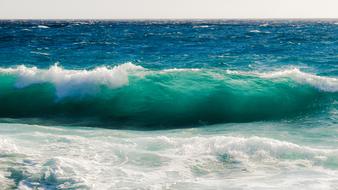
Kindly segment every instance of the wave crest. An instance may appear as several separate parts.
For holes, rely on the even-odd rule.
[[[300,69],[296,68],[291,68],[293,69],[288,69],[276,71],[268,72],[246,72],[242,71],[226,70],[227,75],[228,74],[236,75],[251,76],[255,76],[267,79],[274,79],[287,78],[291,79],[296,82],[302,84],[307,84],[312,86],[320,90],[327,92],[337,92],[338,90],[338,79],[330,77],[320,76],[313,74],[300,71]]]
[[[300,83],[309,84],[323,91],[332,92],[337,92],[338,90],[338,79],[334,78],[319,76],[307,73],[301,71],[297,68],[293,68],[295,69],[291,69],[279,71],[268,73],[264,73],[258,74],[261,76],[267,78],[275,78],[288,77]]]
[[[24,65],[21,65],[15,68],[0,68],[0,72],[3,73],[15,74],[18,78],[16,85],[17,88],[23,88],[29,86],[33,84],[44,83],[53,83],[56,89],[56,93],[58,97],[63,97],[72,95],[87,94],[97,92],[99,85],[106,85],[112,88],[120,87],[128,84],[128,73],[137,70],[142,70],[143,67],[135,65],[131,63],[126,63],[113,67],[107,67],[103,66],[90,70],[70,70],[64,69],[57,64],[53,65],[48,69],[39,69],[36,67],[28,67]]]
[[[97,67],[91,70],[68,70],[63,68],[56,63],[48,69],[40,69],[36,67],[28,67],[24,65],[21,65],[14,68],[0,68],[0,73],[6,73],[18,76],[16,87],[23,88],[33,84],[50,82],[56,86],[58,96],[61,97],[70,95],[69,91],[76,91],[84,93],[89,93],[89,91],[96,91],[92,87],[96,85],[105,85],[111,88],[117,88],[128,84],[128,77],[131,73],[135,73],[137,71],[141,71],[144,73],[137,73],[141,76],[153,74],[163,74],[183,72],[198,72],[202,73],[207,71],[210,74],[214,76],[219,76],[219,71],[215,72],[212,70],[193,68],[189,69],[183,68],[176,68],[153,71],[147,70],[141,66],[136,65],[130,62],[112,67],[105,66]],[[338,79],[336,78],[320,76],[300,71],[298,68],[292,68],[278,71],[266,72],[247,72],[230,70],[226,70],[226,74],[235,75],[252,76],[256,76],[267,79],[288,78],[302,84],[308,84],[320,90],[328,92],[338,92]],[[91,90],[85,90],[89,88]]]

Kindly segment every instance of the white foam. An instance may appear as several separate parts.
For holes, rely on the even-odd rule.
[[[38,25],[37,28],[46,29],[50,27],[43,25]]]
[[[262,77],[267,78],[276,78],[287,77],[292,79],[300,83],[308,84],[313,86],[323,91],[332,92],[337,92],[338,90],[338,79],[329,77],[319,76],[313,74],[307,73],[301,71],[297,68],[292,68],[294,69],[290,69],[273,72],[267,73],[262,73],[258,74]]]
[[[197,26],[193,26],[193,28],[209,28],[211,26],[207,25],[195,25]]]
[[[32,51],[29,53],[40,55],[48,56],[51,54],[47,53],[35,51]]]
[[[165,69],[160,71],[159,73],[165,74],[164,73],[179,72],[196,72],[201,71],[201,69],[195,68],[174,68],[170,69]]]
[[[338,90],[338,79],[330,77],[320,76],[313,74],[300,71],[301,70],[297,68],[293,68],[291,69],[286,69],[277,71],[269,72],[250,72],[244,71],[228,70],[224,71],[228,74],[237,75],[249,75],[256,76],[264,78],[272,79],[281,78],[289,78],[299,83],[303,84],[307,84],[312,86],[320,90],[328,92],[337,92]]]
[[[8,177],[8,171],[1,169],[5,166],[6,162],[4,162],[5,158],[7,157],[11,157],[15,154],[20,152],[18,150],[16,146],[16,145],[7,138],[2,136],[0,136],[0,189],[2,188],[6,189],[10,189],[11,186],[12,188],[14,184],[15,183],[6,177],[7,175]]]
[[[112,88],[117,88],[122,86],[128,84],[128,73],[137,70],[143,69],[141,66],[137,66],[131,63],[127,63],[112,67],[107,67],[103,66],[90,70],[68,70],[64,69],[56,64],[48,69],[39,69],[36,67],[27,67],[23,65],[13,68],[0,68],[0,73],[6,73],[18,75],[18,79],[16,83],[16,88],[23,88],[33,84],[41,83],[45,83],[49,82],[54,84],[56,89],[57,96],[61,98],[67,96],[83,94],[93,93],[97,91],[100,85],[104,85],[108,86]]]
[[[220,136],[206,137],[200,136],[202,137],[195,137],[187,139],[176,139],[172,141],[183,145],[180,151],[184,154],[189,154],[193,157],[199,155],[208,154],[219,155],[225,154],[230,155],[233,159],[242,161],[244,163],[249,161],[252,162],[262,162],[274,160],[282,163],[283,156],[284,159],[290,161],[299,159],[300,160],[305,156],[310,162],[326,160],[330,156],[338,156],[338,149],[318,149],[305,146],[301,146],[293,143],[255,136],[249,138],[229,136]],[[288,158],[283,155],[292,155],[296,158]]]
[[[29,128],[31,132],[24,135],[20,133],[13,133],[10,138],[20,149],[20,154],[25,155],[24,159],[30,161],[22,168],[20,158],[15,159],[19,164],[11,166],[24,173],[27,177],[20,182],[20,187],[28,187],[35,183],[37,184],[55,180],[59,188],[63,187],[73,188],[78,187],[94,189],[119,189],[126,188],[137,189],[145,186],[160,189],[167,187],[171,189],[184,189],[195,186],[203,188],[214,189],[218,187],[239,188],[245,185],[249,189],[266,186],[283,188],[292,187],[296,188],[298,184],[310,179],[317,183],[325,183],[330,184],[329,180],[336,179],[338,174],[324,167],[326,160],[333,160],[337,158],[338,150],[333,147],[319,148],[302,145],[270,138],[253,136],[249,137],[221,135],[194,135],[187,133],[150,132],[150,133],[96,129],[97,130],[71,129],[63,131],[47,130],[34,126],[25,125],[20,128]],[[7,130],[14,130],[11,125],[1,126]],[[299,189],[307,189],[308,185]],[[286,178],[290,175],[294,177]],[[276,177],[280,180],[275,181]],[[309,172],[302,173],[305,170]]]
[[[267,23],[263,23],[265,24],[261,24],[258,26],[265,27],[269,26],[269,24]]]
[[[18,152],[17,148],[14,143],[11,142],[7,139],[3,137],[0,137],[0,156],[2,156],[8,154],[16,153]]]
[[[251,30],[248,32],[253,33],[261,33],[261,31],[259,30]]]
[[[70,70],[64,69],[56,64],[48,69],[40,69],[36,67],[29,67],[22,65],[10,68],[0,68],[0,73],[5,73],[17,75],[18,77],[16,84],[16,88],[23,88],[33,84],[42,83],[53,83],[56,89],[57,95],[60,98],[68,96],[77,95],[94,94],[100,89],[100,85],[104,85],[113,88],[118,88],[128,84],[130,74],[140,77],[150,74],[162,74],[178,72],[201,72],[205,71],[219,79],[222,77],[212,70],[193,68],[179,68],[167,69],[156,71],[147,70],[140,66],[135,65],[129,62],[124,64],[112,67],[103,66],[88,70]],[[326,92],[338,92],[338,79],[333,77],[319,76],[314,74],[302,72],[297,68],[293,68],[270,72],[253,72],[230,70],[224,71],[228,74],[235,75],[250,75],[268,79],[283,78],[289,78],[301,84],[307,84]]]

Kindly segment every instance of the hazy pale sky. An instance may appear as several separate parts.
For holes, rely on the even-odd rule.
[[[96,19],[152,19],[201,18],[338,18],[338,0],[0,0],[0,18],[3,19],[85,19],[87,18]]]

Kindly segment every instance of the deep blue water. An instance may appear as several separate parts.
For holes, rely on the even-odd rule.
[[[338,32],[337,21],[259,21],[246,21],[237,20],[233,21],[90,21],[0,21],[0,65],[4,67],[23,64],[36,66],[45,68],[58,62],[65,68],[92,68],[99,65],[115,65],[130,62],[148,68],[160,69],[165,68],[230,68],[251,69],[255,67],[278,67],[288,65],[305,65],[313,67],[326,74],[338,74],[329,70],[336,65],[338,46]]]

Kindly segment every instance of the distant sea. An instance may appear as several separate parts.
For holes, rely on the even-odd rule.
[[[301,189],[338,189],[338,20],[242,20],[100,21],[94,20],[72,21],[2,20],[0,24],[0,189],[147,189],[151,190],[170,189],[188,190],[193,189]]]

